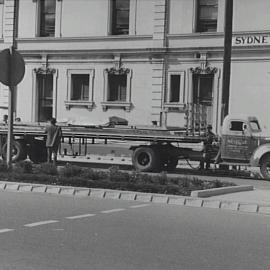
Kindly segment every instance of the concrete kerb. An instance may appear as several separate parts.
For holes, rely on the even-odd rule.
[[[181,196],[175,195],[157,194],[126,191],[105,189],[89,188],[75,187],[59,186],[25,183],[8,182],[0,181],[0,190],[23,192],[27,192],[48,193],[58,195],[81,196],[85,197],[100,198],[120,200],[130,200],[140,202],[148,202],[184,206],[195,207],[210,208],[228,210],[243,212],[256,213],[270,215],[270,205],[264,204],[249,203],[233,201],[220,200],[218,199]]]
[[[191,193],[191,197],[198,197],[202,198],[207,197],[221,195],[231,193],[254,190],[254,187],[251,185],[243,185],[239,186],[235,186],[216,188],[204,190],[200,190],[192,191]]]

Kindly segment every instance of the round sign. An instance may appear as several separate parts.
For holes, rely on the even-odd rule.
[[[7,86],[15,86],[19,83],[20,83],[24,76],[25,72],[25,63],[21,54],[16,51],[12,48],[12,54],[10,49],[6,49],[0,52],[0,82]]]

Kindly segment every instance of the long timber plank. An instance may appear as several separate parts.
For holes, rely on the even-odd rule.
[[[117,128],[101,128],[83,127],[61,126],[63,134],[63,137],[80,138],[104,139],[121,140],[138,141],[161,142],[179,142],[196,143],[200,142],[204,140],[204,136],[191,136],[183,135],[182,133],[168,130],[146,129],[139,129],[125,128],[121,129]],[[33,125],[15,125],[13,130],[14,136],[22,136],[26,135],[37,136],[45,136],[45,126]],[[8,130],[7,126],[4,125],[0,125],[0,134],[7,134]]]

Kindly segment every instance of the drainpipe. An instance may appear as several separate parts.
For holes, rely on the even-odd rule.
[[[166,127],[167,123],[167,112],[165,107],[164,106],[165,100],[165,96],[167,92],[168,69],[168,45],[169,47],[168,40],[168,35],[169,31],[168,26],[169,22],[168,15],[169,5],[169,1],[167,0],[165,0],[165,8],[164,27],[164,33],[163,50],[164,48],[163,57],[164,62],[163,65],[163,90],[161,102],[161,113],[160,122],[162,127]]]

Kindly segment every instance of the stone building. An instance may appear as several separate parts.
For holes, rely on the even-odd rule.
[[[196,117],[196,112],[189,109],[190,104],[196,104],[203,108],[202,114],[206,122],[212,124],[216,132],[220,127],[222,108],[222,82],[225,0],[16,0],[0,0],[0,49],[10,47],[14,33],[18,51],[23,55],[26,65],[24,80],[18,86],[16,92],[16,115],[24,121],[45,121],[52,116],[60,120],[72,120],[80,122],[94,123],[107,122],[110,116],[117,116],[127,119],[130,125],[152,125],[183,126],[186,122],[186,112],[189,110],[189,117]],[[257,116],[264,124],[270,128],[268,117],[270,94],[270,24],[268,12],[270,8],[270,0],[234,0],[233,41],[229,106],[229,112],[236,114],[244,113]],[[8,88],[1,84],[0,93],[0,115],[7,112]]]

